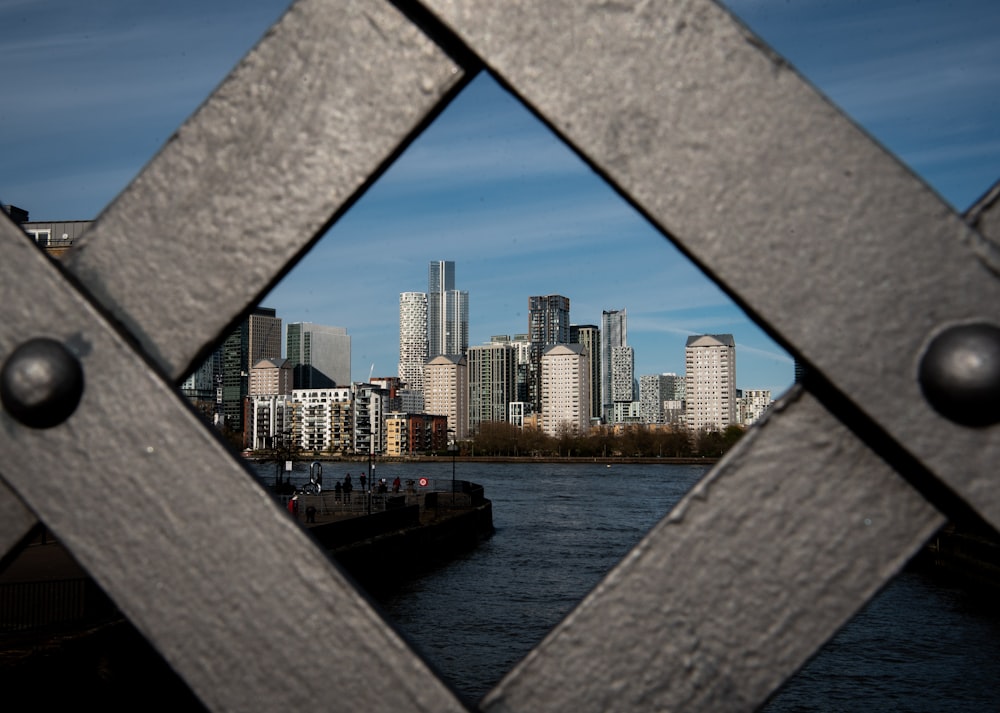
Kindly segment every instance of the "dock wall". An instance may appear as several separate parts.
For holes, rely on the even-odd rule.
[[[492,502],[484,499],[478,506],[456,510],[443,509],[435,516],[424,517],[417,524],[402,528],[387,528],[379,534],[338,546],[328,548],[336,562],[367,589],[379,589],[395,585],[409,577],[445,563],[459,555],[474,548],[493,533]]]

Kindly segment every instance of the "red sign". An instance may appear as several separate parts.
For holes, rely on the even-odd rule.
[[[425,477],[421,477],[418,482],[420,487],[427,487],[429,482],[427,478]]]

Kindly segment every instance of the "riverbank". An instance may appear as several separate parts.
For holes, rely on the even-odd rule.
[[[60,681],[60,698],[47,695],[46,702],[62,710],[81,698],[109,711],[130,710],[149,687],[158,690],[158,699],[177,710],[203,710],[197,700],[56,538],[43,530],[0,573],[0,683],[13,686],[45,687],[50,680]],[[481,486],[457,480],[461,488],[454,493],[433,491],[409,494],[410,504],[404,503],[369,513],[361,509],[351,512],[316,506],[324,496],[341,499],[332,492],[321,495],[298,494],[299,512],[290,514],[343,571],[372,594],[385,594],[417,574],[442,565],[468,551],[493,534],[492,507]],[[304,522],[310,504],[317,510],[315,521]],[[364,494],[357,492],[353,499],[364,504]]]
[[[375,464],[396,463],[404,464],[435,463],[448,463],[452,462],[470,464],[510,463],[537,464],[597,464],[610,466],[627,464],[634,465],[713,465],[720,459],[712,457],[628,457],[520,456],[426,455],[392,456],[379,455],[374,460]],[[368,455],[336,455],[320,453],[296,453],[295,460],[299,462],[308,461],[318,461],[322,463],[369,463]],[[275,462],[274,455],[245,455],[244,459],[257,463]]]
[[[995,533],[985,528],[960,527],[952,523],[948,523],[932,537],[911,564],[953,581],[959,581],[973,589],[994,596],[1000,591],[1000,540]]]
[[[385,590],[474,548],[494,533],[492,505],[481,486],[466,480],[447,484],[447,489],[408,489],[397,494],[354,493],[349,503],[342,495],[328,489],[319,494],[298,493],[295,517],[322,549],[362,586],[370,590]]]
[[[349,521],[316,526],[311,531],[319,543],[346,572],[368,591],[378,593],[393,588],[412,577],[446,563],[466,552],[473,550],[494,532],[491,501],[486,500],[476,505],[433,508],[419,511],[415,505],[406,508],[409,512],[390,511],[363,517],[357,524],[369,529],[369,537],[359,537],[348,528],[356,524]],[[400,519],[406,520],[404,527],[397,526]]]

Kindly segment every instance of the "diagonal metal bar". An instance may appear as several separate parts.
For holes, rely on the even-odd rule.
[[[46,430],[22,426],[5,409],[0,416],[0,448],[4,481],[31,507],[212,711],[283,711],[303,709],[321,702],[350,701],[350,707],[378,711],[459,711],[465,709],[296,524],[282,511],[210,432],[171,385],[157,376],[112,327],[60,277],[55,266],[8,223],[0,223],[0,241],[7,276],[0,284],[0,300],[9,312],[0,325],[0,359],[5,359],[28,336],[47,336],[68,345],[82,363],[86,388],[78,408],[66,422]],[[369,686],[371,671],[394,671],[393,686]]]
[[[169,377],[178,381],[204,354],[214,340],[246,310],[374,179],[423,123],[463,81],[465,74],[447,54],[389,3],[378,0],[299,0],[116,200],[101,215],[65,259],[67,267]]]
[[[299,257],[336,214],[345,210],[407,140],[465,79],[464,71],[389,4],[372,0],[339,3],[328,0],[299,0],[113,204],[99,218],[63,263],[162,370],[177,381],[227,326]],[[4,519],[13,531],[0,541],[16,540],[21,521],[34,524],[33,516],[0,489],[0,507],[18,515]]]
[[[711,0],[635,1],[588,3],[560,0],[544,3],[428,0],[424,3],[618,189],[686,251],[756,319],[843,395],[844,417],[876,424],[997,528],[1000,524],[1000,489],[995,487],[995,465],[1000,457],[997,427],[967,428],[938,415],[924,399],[915,375],[928,340],[946,324],[976,320],[996,321],[1000,282],[977,250],[983,240],[914,175],[867,136],[743,26]]]
[[[872,451],[806,392],[795,390],[757,427],[628,555],[576,609],[483,700],[482,709],[495,713],[681,710],[686,711],[748,711],[760,705],[890,578],[943,523],[944,518]]]
[[[82,353],[89,378],[96,379],[97,389],[90,388],[79,413],[68,424],[41,435],[15,425],[4,415],[4,450],[17,453],[3,468],[9,482],[70,545],[75,553],[200,694],[213,708],[273,710],[329,698],[334,688],[309,672],[300,672],[277,691],[269,674],[286,669],[278,658],[330,659],[325,640],[343,640],[345,648],[336,650],[329,671],[348,672],[347,691],[341,677],[336,680],[339,699],[377,710],[440,710],[461,708],[438,681],[429,676],[425,666],[385,627],[330,564],[313,549],[302,534],[283,518],[250,483],[240,468],[181,406],[167,384],[151,374],[114,332],[99,322],[92,309],[25,251],[15,246],[13,272],[29,280],[31,288],[15,295],[12,283],[0,286],[5,303],[18,304],[22,297],[41,302],[55,294],[72,305],[64,314],[52,315],[37,306],[25,310],[32,327],[69,341]],[[889,577],[941,519],[877,458],[857,446],[857,441],[809,397],[803,397],[731,456],[700,492],[708,491],[711,508],[690,497],[674,515],[684,517],[683,537],[664,542],[658,533],[677,524],[669,520],[654,532],[529,660],[492,696],[490,705],[520,710],[517,696],[536,695],[541,678],[559,683],[573,678],[556,676],[586,655],[572,644],[578,640],[601,642],[604,650],[592,660],[610,663],[634,632],[644,631],[651,623],[636,614],[666,612],[651,637],[655,643],[671,636],[662,655],[654,648],[637,651],[641,665],[631,672],[644,674],[651,660],[657,670],[663,662],[678,661],[694,671],[677,684],[645,681],[627,701],[658,705],[678,698],[715,710],[727,692],[737,691],[739,702],[759,701],[823,639],[846,617],[848,611]],[[222,127],[238,118],[231,110],[241,102],[226,98],[226,88],[243,87],[236,95],[276,89],[262,75],[241,85],[237,80],[240,69],[208,105],[223,109],[199,125],[197,117],[98,223],[97,228],[71,263],[84,283],[140,343],[143,349],[174,380],[216,334],[271,281],[275,266],[296,255],[318,231],[282,240],[272,252],[230,260],[214,245],[207,264],[181,254],[200,246],[199,240],[179,239],[180,249],[166,249],[166,258],[187,260],[183,264],[203,263],[204,267],[187,275],[182,269],[166,277],[182,279],[179,289],[170,288],[153,299],[135,294],[154,281],[143,266],[113,259],[114,250],[124,248],[129,230],[156,229],[158,238],[189,223],[171,216],[160,196],[171,180],[183,175],[181,199],[170,206],[194,209],[195,186],[215,191],[221,176],[233,169],[242,181],[248,171],[271,167],[224,155],[232,137]],[[740,242],[739,225],[757,229],[768,220],[751,212],[743,222],[727,220],[719,231],[697,239],[688,237],[708,225],[706,201],[696,202],[691,219],[673,213],[678,201],[692,198],[693,186],[707,188],[725,168],[744,169],[751,156],[761,156],[759,149],[726,155],[733,149],[730,136],[724,136],[708,171],[663,184],[668,190],[687,183],[687,192],[657,197],[651,188],[664,172],[647,171],[646,157],[634,153],[645,141],[662,138],[656,110],[645,116],[644,99],[637,94],[618,117],[624,122],[618,127],[601,112],[587,125],[594,98],[585,66],[579,90],[585,101],[576,115],[559,103],[567,98],[553,93],[553,109],[564,125],[553,122],[566,136],[582,122],[579,138],[586,154],[663,227],[668,227],[668,215],[686,239],[685,248],[714,267],[716,276],[726,279],[731,266],[716,254],[728,241],[741,248],[736,253],[745,256],[757,233]],[[580,79],[581,64],[572,52],[565,55],[568,71],[563,73],[558,52],[567,48],[563,44],[549,57],[542,45],[552,39],[536,29],[528,42],[519,41],[507,48],[497,45],[511,29],[490,24],[519,18],[500,9],[470,7],[484,11],[486,39],[481,42],[501,65],[509,63],[508,81],[519,72],[518,88],[530,95],[549,79],[541,69],[559,68],[560,78]],[[771,606],[760,621],[748,621],[735,613],[727,591],[720,593],[705,585],[721,572],[733,582],[747,580],[752,593],[783,595],[787,584],[779,578],[785,575],[804,577],[803,571],[815,577],[792,588],[835,600],[811,623],[801,624],[799,617],[807,601],[796,593],[789,595],[789,610]],[[670,590],[670,601],[694,606],[701,598],[723,606],[724,617],[711,605],[700,610],[729,623],[727,627],[706,626],[686,640],[688,620],[663,603],[655,587],[664,583],[661,566],[679,564],[674,573],[681,581],[700,581],[676,595]],[[684,2],[665,9],[668,19],[673,8],[683,8],[681,33],[690,26],[695,34],[721,36],[719,46],[743,62],[741,49],[709,3]],[[43,492],[47,485],[27,476],[21,462],[48,462],[64,449],[70,454],[76,471],[94,476],[94,482],[74,482],[58,493]],[[809,180],[809,190],[784,202],[773,199],[774,182],[746,187],[738,180],[720,184],[724,208],[743,208],[760,199],[770,200],[769,207],[797,207],[805,194],[829,187],[829,181]],[[195,282],[200,278],[211,282],[204,296],[210,304],[227,285],[217,270],[251,268],[249,287],[237,291],[239,305],[209,316],[194,309],[186,292],[202,297]],[[627,679],[622,666],[636,657],[626,656],[607,673],[568,693],[560,684],[551,699],[555,707],[583,707],[582,693],[594,694],[590,706]],[[373,664],[391,666],[418,681],[391,692],[380,691],[377,701],[363,685],[365,669]],[[578,36],[590,42],[601,39],[594,17],[621,21],[629,9],[620,3],[581,7],[576,13],[586,15]],[[795,476],[785,481],[772,474],[774,457],[789,457],[791,466],[813,464],[811,447],[827,457],[821,479],[796,467]],[[280,32],[306,34],[306,48],[319,41],[303,19],[325,4],[303,2],[283,21]],[[825,344],[795,319],[779,313],[771,328],[790,339],[805,329],[809,347],[798,350],[825,369],[810,352]],[[106,436],[109,426],[119,429],[120,452],[96,462],[86,446]],[[224,214],[222,234],[235,238],[233,206],[240,206],[240,191],[224,195],[211,209]],[[281,642],[302,611],[309,612],[309,626],[321,642]],[[0,327],[0,354],[6,354],[24,334],[26,322],[20,318]],[[238,687],[221,685],[238,673],[246,681],[248,662],[239,660],[242,650],[252,647],[256,659],[248,665],[266,684]],[[785,555],[777,564],[767,562],[767,546],[790,534],[801,538],[807,545],[780,551]],[[748,531],[762,544],[742,550],[742,558],[728,550],[706,551],[713,542],[733,548],[745,539]],[[158,317],[157,313],[174,299],[181,299],[182,314],[192,313],[195,319]],[[383,29],[401,20],[394,12],[367,5],[379,16],[371,23]],[[164,481],[145,480],[135,467],[144,461],[155,464],[165,476]],[[151,395],[141,408],[113,395],[113,389]],[[816,118],[815,97],[803,99],[793,92],[795,111],[802,108],[807,118]],[[743,302],[754,311],[769,307],[767,296],[750,291]],[[676,110],[681,126],[705,110],[704,106],[688,113],[668,101],[668,115]],[[829,567],[844,560],[833,556],[836,543],[846,544],[847,562],[832,578]],[[553,7],[556,21],[573,12],[568,3],[533,10],[545,14]],[[681,60],[716,67],[700,48]],[[255,529],[249,537],[233,538],[245,517],[254,521]],[[258,200],[271,194],[246,180],[240,185]],[[629,68],[634,71],[650,57],[632,48]],[[700,150],[691,149],[679,163],[682,169],[695,169],[692,159]],[[764,141],[763,156],[775,149],[776,137],[771,128]],[[765,496],[766,507],[750,510],[746,504],[751,496]],[[858,525],[856,519],[860,511],[875,513],[872,524]],[[210,474],[215,491],[207,492],[196,473]],[[812,227],[809,216],[794,214],[794,227]],[[730,81],[719,86],[757,91],[752,80],[743,85]],[[866,167],[871,157],[852,154],[848,163]],[[193,554],[187,551],[210,539],[215,548]],[[212,178],[201,183],[192,177],[207,165]],[[357,172],[360,182],[346,193],[352,197],[365,184],[364,171]],[[196,334],[180,343],[179,322]],[[314,193],[305,188],[306,197],[294,205],[313,206]],[[908,209],[916,199],[907,194],[894,202]],[[151,209],[157,220],[133,217],[141,209]],[[795,443],[806,450],[769,445],[768,434],[779,444]],[[208,138],[191,141],[191,127],[200,128]],[[662,29],[655,7],[648,30]],[[768,85],[767,97],[790,99],[775,88]],[[760,654],[760,642],[776,644],[775,652]],[[694,563],[685,547],[694,548],[705,557]],[[716,685],[714,695],[700,694],[706,681]],[[332,616],[322,605],[332,603],[344,618]],[[610,621],[624,628],[606,639]],[[433,108],[450,89],[446,88],[426,105]],[[867,491],[863,477],[867,474],[879,483]],[[253,121],[243,128],[261,130],[268,123]],[[260,247],[267,241],[256,235],[247,245]],[[597,75],[607,71],[606,58],[598,60]],[[179,577],[177,589],[166,586],[168,576]],[[366,86],[355,77],[341,88]],[[426,48],[418,32],[416,44],[433,56],[434,48]],[[262,644],[270,649],[263,661],[256,655]],[[323,176],[323,170],[296,175],[300,178]],[[349,60],[364,49],[353,45],[347,54]],[[607,105],[622,96],[606,95],[599,101]],[[695,103],[715,99],[692,92]],[[795,245],[777,238],[774,245],[783,249]],[[837,198],[840,204],[858,199],[854,194]],[[752,184],[760,176],[752,171],[743,177]],[[799,140],[814,138],[802,125]],[[885,175],[876,176],[893,184],[898,174]],[[786,81],[788,72],[778,71],[777,84]],[[273,224],[276,214],[265,211],[262,216]],[[511,58],[511,50],[524,52],[524,59]],[[347,204],[337,196],[334,213]],[[297,156],[307,163],[313,156],[303,151]],[[746,532],[733,529],[734,521],[746,525]],[[730,280],[729,289],[742,290],[739,282]],[[171,154],[175,144],[182,144],[186,150]],[[612,613],[594,611],[607,603]],[[132,489],[126,493],[114,491],[124,484]],[[748,103],[742,110],[755,111],[759,106]],[[288,550],[295,552],[294,561],[285,561]],[[598,79],[599,95],[608,77]],[[618,49],[612,41],[606,42],[612,54]],[[817,168],[815,163],[805,164],[807,173]],[[123,277],[117,280],[114,270],[123,268]],[[430,94],[443,85],[431,82]],[[753,48],[753,56],[771,58]],[[135,561],[143,564],[143,572],[135,571]],[[269,153],[270,158],[280,162],[284,157]],[[556,34],[566,27],[554,22]],[[827,375],[841,386],[839,375]],[[257,557],[242,556],[251,548]],[[835,466],[847,474],[828,472]],[[278,46],[291,51],[293,42]],[[665,154],[650,151],[659,161]],[[346,660],[352,667],[338,671]],[[756,675],[756,664],[767,670]],[[812,518],[818,507],[823,517]],[[10,227],[0,224],[0,235]],[[678,630],[683,641],[674,643]],[[595,126],[606,135],[594,135]],[[718,537],[703,537],[718,530]],[[383,163],[374,161],[376,173]],[[725,636],[730,627],[737,635]],[[847,492],[835,491],[840,483]],[[120,311],[115,303],[128,304]],[[134,498],[142,500],[137,511]],[[532,698],[532,706],[544,699]],[[240,146],[255,146],[255,140]],[[607,11],[617,8],[613,18]],[[863,219],[855,227],[868,225]]]
[[[991,186],[965,213],[964,217],[967,223],[991,241],[992,250],[986,248],[983,252],[988,254],[993,253],[993,259],[998,260],[996,253],[1000,252],[1000,248],[995,241],[1000,240],[1000,180]],[[1000,273],[1000,260],[996,269]]]
[[[24,537],[37,522],[31,511],[26,508],[24,504],[9,488],[0,476],[0,559],[21,541]]]

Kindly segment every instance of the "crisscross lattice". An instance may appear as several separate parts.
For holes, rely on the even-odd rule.
[[[39,517],[52,529],[211,710],[286,711],[310,706],[388,711],[463,709],[463,705],[247,477],[240,464],[208,433],[171,387],[361,193],[415,134],[482,65],[493,72],[812,370],[808,391],[794,390],[482,704],[489,710],[747,710],[760,703],[887,580],[943,520],[937,508],[964,507],[1000,524],[1000,497],[989,486],[998,446],[992,430],[963,428],[940,417],[923,401],[914,375],[928,336],[947,323],[990,318],[1000,287],[981,255],[982,238],[711,0],[660,2],[544,2],[300,0],[98,220],[66,261],[70,282],[7,222],[0,220],[5,256],[0,294],[8,313],[0,326],[0,358],[31,335],[52,336],[72,345],[82,361],[88,385],[77,413],[57,428],[37,432],[1,416],[0,548],[7,551]],[[371,688],[365,673],[393,669],[398,686]],[[57,469],[76,474],[56,489],[39,476]]]

